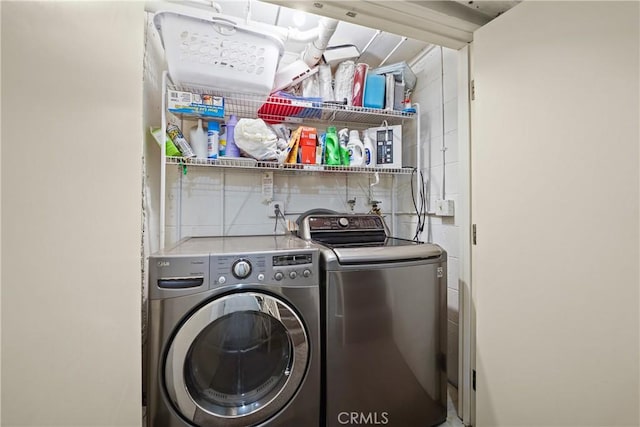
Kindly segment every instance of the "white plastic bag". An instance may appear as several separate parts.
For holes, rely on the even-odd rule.
[[[347,105],[352,105],[353,85],[355,69],[355,65],[354,61],[348,60],[349,61],[344,61],[339,64],[335,74],[335,85],[334,92],[335,100],[342,103],[346,98],[347,102]]]
[[[322,65],[318,65],[319,70],[318,73],[319,91],[319,95],[324,102],[334,101],[334,94],[332,84],[332,75],[331,68],[327,63]]]
[[[287,153],[279,148],[282,144],[278,137],[262,119],[247,119],[243,118],[238,121],[235,128],[234,137],[236,145],[247,155],[259,161],[271,161],[275,160],[282,164]]]

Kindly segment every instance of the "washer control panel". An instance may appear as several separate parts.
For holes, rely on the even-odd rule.
[[[210,264],[210,273],[211,287],[239,284],[273,284],[291,286],[316,286],[319,280],[318,253],[316,249],[309,251],[261,254],[237,254],[211,255]]]
[[[335,215],[320,215],[308,217],[308,226],[311,233],[315,232],[330,231],[380,231],[385,231],[384,225],[381,218],[376,215],[347,215],[343,216]]]

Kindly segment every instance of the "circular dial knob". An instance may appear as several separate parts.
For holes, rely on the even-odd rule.
[[[347,218],[343,217],[342,217],[338,219],[338,225],[341,227],[346,227],[349,225],[349,221]]]
[[[279,281],[283,279],[284,278],[284,274],[281,272],[279,271],[274,274],[274,276],[275,280]]]
[[[291,271],[289,274],[289,276],[291,279],[295,279],[297,277],[297,273],[295,271]]]
[[[303,272],[303,276],[306,278],[310,277],[312,273],[311,272],[309,269],[305,269]]]
[[[243,279],[247,277],[251,274],[251,269],[252,271],[251,265],[248,260],[241,259],[236,261],[235,261],[232,267],[232,272],[235,277],[239,279]]]

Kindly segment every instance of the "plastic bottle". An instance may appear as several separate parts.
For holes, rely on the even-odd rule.
[[[364,166],[369,167],[376,167],[376,153],[374,144],[369,135],[366,131],[363,132],[364,144],[363,142],[364,150]]]
[[[208,122],[207,139],[207,154],[209,159],[217,159],[219,152],[219,132],[220,128],[218,123],[214,121]]]
[[[240,157],[240,153],[239,149],[235,143],[234,135],[235,127],[238,121],[236,115],[231,115],[226,125],[227,128],[226,133],[226,150],[225,157]]]
[[[364,145],[360,139],[358,130],[351,130],[349,134],[349,141],[347,145],[348,150],[349,154],[349,165],[352,166],[359,167],[364,166],[365,159],[364,154]]]
[[[349,161],[349,151],[347,146],[349,139],[349,131],[347,128],[343,128],[338,132],[338,136],[340,145],[340,155],[341,161],[340,165],[349,166],[350,162]]]
[[[219,156],[217,157],[224,157],[226,154],[226,126],[223,126],[223,131],[219,135]]]
[[[190,130],[190,135],[191,145],[194,152],[197,158],[202,159],[207,159],[207,133],[204,129],[202,125],[202,119],[198,119],[198,125]]]
[[[340,146],[335,126],[329,126],[327,130],[325,138],[325,165],[341,165]]]
[[[183,157],[188,158],[195,157],[195,153],[193,152],[192,148],[184,137],[179,127],[173,124],[169,124],[166,131],[169,136],[174,144],[180,151]]]

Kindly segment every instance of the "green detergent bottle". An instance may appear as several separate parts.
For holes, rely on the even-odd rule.
[[[327,129],[325,140],[325,164],[328,165],[335,165],[333,166],[341,165],[341,152],[336,127],[330,125]]]

